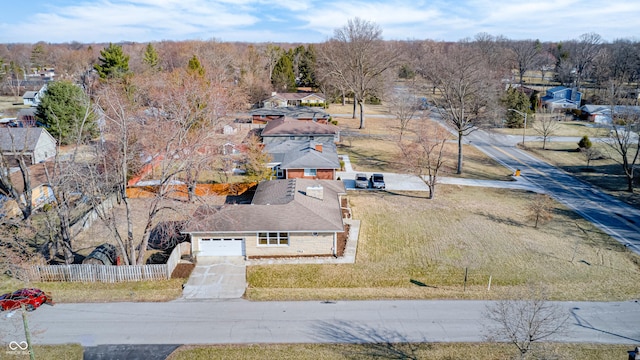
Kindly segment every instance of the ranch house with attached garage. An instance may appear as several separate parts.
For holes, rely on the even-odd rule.
[[[292,256],[336,256],[338,234],[344,232],[345,228],[342,215],[341,198],[347,194],[343,182],[331,180],[291,179],[266,181],[259,183],[251,205],[228,205],[220,207],[202,207],[195,212],[192,218],[183,228],[182,233],[190,235],[192,252],[196,259],[217,256],[243,256],[247,258]]]

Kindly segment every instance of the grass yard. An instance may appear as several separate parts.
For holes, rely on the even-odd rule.
[[[260,344],[238,345],[188,345],[182,346],[168,356],[167,360],[252,359],[311,360],[329,360],[389,358],[446,360],[460,358],[461,354],[471,354],[470,359],[502,360],[517,357],[513,345],[498,343],[369,343],[365,344]],[[548,343],[538,344],[535,354],[548,358],[593,360],[625,358],[628,351],[633,349],[635,345]],[[39,360],[83,360],[83,347],[79,344],[65,344],[63,345],[34,345],[34,353]],[[16,354],[6,351],[1,358],[8,360],[21,360],[29,357],[28,355]],[[372,334],[352,334],[369,338]]]
[[[440,185],[437,199],[427,201],[421,193],[396,194],[385,192],[349,193],[354,219],[362,219],[356,264],[324,265],[284,265],[252,266],[247,269],[248,289],[246,295],[251,300],[362,299],[421,299],[440,298],[463,299],[492,299],[504,297],[505,291],[523,288],[530,282],[543,282],[548,286],[552,298],[559,300],[625,300],[639,297],[640,258],[572,212],[557,204],[553,221],[536,229],[526,215],[526,208],[535,195],[529,192]],[[466,291],[462,287],[466,267],[469,273]],[[491,292],[486,290],[490,276],[492,280]]]
[[[0,114],[2,114],[2,117],[15,117],[20,108],[27,108],[30,106],[24,106],[23,101],[21,96],[0,96]]]
[[[117,302],[122,301],[145,302],[158,302],[174,300],[182,295],[182,286],[188,279],[174,279],[159,281],[151,281],[110,283],[54,282],[38,282],[24,283],[8,277],[4,277],[0,282],[0,294],[11,292],[24,287],[33,287],[41,289],[52,294],[54,302],[59,303],[92,302]]]
[[[401,155],[396,143],[392,141],[378,138],[344,137],[338,148],[338,152],[349,156],[353,169],[356,171],[375,172],[373,171],[406,173],[407,171],[400,162]],[[455,174],[457,159],[457,143],[447,143],[445,147],[445,162],[439,176],[447,176],[480,179],[485,180],[509,180],[510,171],[473,146],[464,145],[463,150],[464,160],[464,170],[462,175]]]
[[[322,360],[363,359],[379,358],[388,359],[430,359],[434,360],[465,359],[477,359],[496,360],[517,358],[518,354],[513,345],[507,344],[485,343],[480,344],[462,343],[376,343],[374,344],[270,344],[203,346],[183,346],[170,355],[167,360],[243,359]],[[633,349],[634,345],[568,344],[543,344],[536,354],[544,356],[538,358],[571,359],[595,360],[606,359],[625,359],[628,351]],[[361,336],[370,337],[372,334],[361,334]]]
[[[34,345],[34,354],[36,359],[41,360],[79,360],[83,359],[83,347],[79,344],[65,344],[63,345]],[[22,351],[14,353],[6,346],[2,349],[0,349],[0,359],[7,360],[22,360],[29,359],[29,353],[23,354]]]
[[[580,121],[563,121],[558,123],[558,128],[554,131],[552,136],[573,137],[581,137],[585,135],[589,136],[590,138],[607,137],[609,134],[609,128],[601,127],[596,127],[593,123]],[[521,136],[523,133],[523,128],[494,128],[492,131],[503,134],[513,135],[517,135]],[[528,124],[526,131],[527,137],[532,136],[540,136],[540,133],[535,130],[535,125]]]

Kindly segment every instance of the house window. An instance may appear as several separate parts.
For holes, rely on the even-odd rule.
[[[304,176],[316,176],[317,174],[317,169],[304,169]]]
[[[283,232],[265,232],[263,233],[258,233],[258,246],[289,246],[289,233]]]

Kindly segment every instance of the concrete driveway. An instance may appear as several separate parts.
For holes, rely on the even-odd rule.
[[[246,267],[244,257],[237,257],[200,257],[188,280],[183,290],[183,299],[233,299],[242,297],[246,288]]]

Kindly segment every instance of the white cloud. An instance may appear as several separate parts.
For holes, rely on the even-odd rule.
[[[489,0],[472,0],[452,2],[447,0],[357,0],[349,2],[330,0],[85,0],[70,6],[56,5],[56,0],[50,0],[29,17],[0,15],[0,42],[64,42],[75,41],[86,42],[175,40],[215,38],[232,41],[320,42],[332,36],[334,29],[344,26],[348,20],[357,17],[377,23],[383,30],[383,37],[387,39],[428,39],[453,41],[471,37],[480,32],[505,36],[513,39],[536,38],[544,41],[573,39],[586,32],[596,32],[609,41],[619,38],[637,37],[636,23],[640,15],[640,1],[610,0],[606,4],[597,0],[541,0],[537,1]]]

